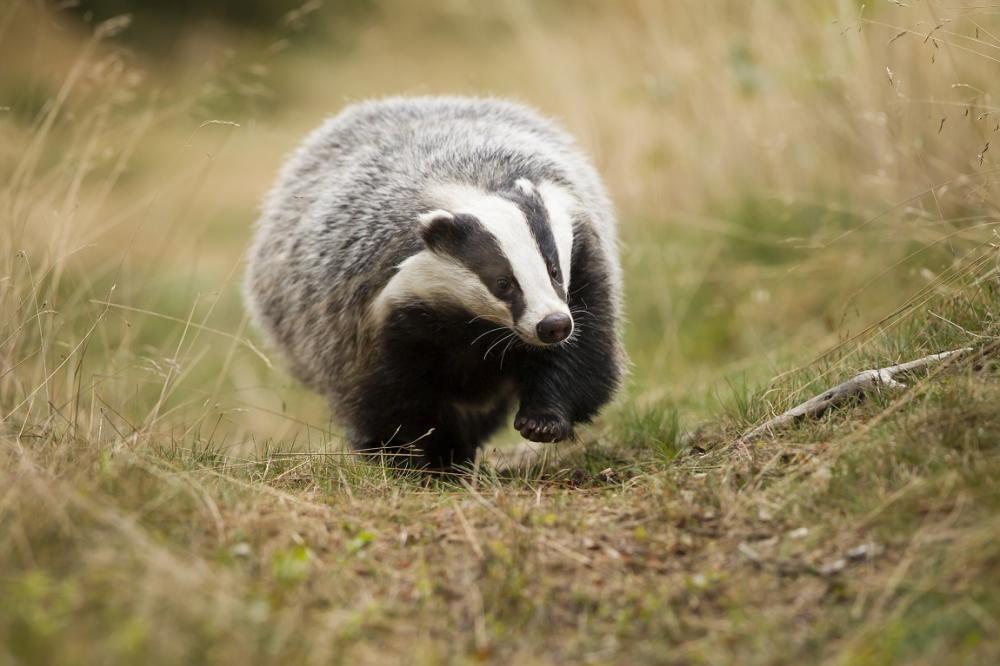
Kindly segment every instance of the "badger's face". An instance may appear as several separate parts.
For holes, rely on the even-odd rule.
[[[422,274],[432,282],[433,297],[456,300],[475,316],[510,328],[526,343],[539,346],[559,344],[569,338],[573,331],[574,323],[567,301],[573,235],[568,193],[558,186],[546,183],[538,187],[525,180],[521,180],[508,192],[488,193],[466,186],[442,187],[431,195],[442,207],[422,215],[419,221],[420,234],[427,248]]]

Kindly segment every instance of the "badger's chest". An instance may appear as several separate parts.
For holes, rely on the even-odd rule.
[[[393,312],[383,329],[382,349],[384,362],[391,367],[391,373],[402,382],[419,386],[461,404],[476,405],[493,402],[498,396],[510,393],[521,353],[512,333],[489,322],[471,321],[473,316],[459,312],[444,312],[424,306],[407,305]]]

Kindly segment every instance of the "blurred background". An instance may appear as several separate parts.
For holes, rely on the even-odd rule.
[[[0,404],[22,422],[75,400],[95,433],[142,424],[184,437],[192,433],[239,448],[270,440],[310,447],[338,440],[322,401],[296,385],[248,327],[239,296],[243,254],[260,201],[285,156],[307,131],[354,100],[383,95],[455,93],[513,96],[560,120],[593,157],[618,207],[627,284],[628,344],[635,366],[625,398],[611,411],[663,406],[696,423],[718,406],[820,357],[836,366],[904,320],[893,315],[930,294],[947,294],[960,266],[997,236],[1000,109],[991,91],[1000,77],[1000,6],[970,2],[789,0],[696,2],[564,0],[300,1],[0,0],[0,318],[6,320],[0,347]]]

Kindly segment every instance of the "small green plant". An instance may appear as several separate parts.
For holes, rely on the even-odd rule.
[[[682,447],[680,422],[677,410],[671,405],[659,405],[643,408],[630,405],[624,409],[615,433],[627,450],[640,454],[649,453],[662,462],[669,462],[674,459]]]

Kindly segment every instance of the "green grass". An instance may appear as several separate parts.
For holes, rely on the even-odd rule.
[[[0,11],[0,61],[18,64],[1,75],[0,157],[0,664],[344,663],[991,664],[1000,662],[1000,260],[997,251],[996,151],[992,99],[1000,27],[989,8],[793,4],[543,4],[429,3],[420,10],[383,0],[338,28],[346,37],[325,45],[316,32],[296,49],[277,48],[287,29],[249,36],[214,26],[191,27],[168,62],[107,40],[98,45],[50,11],[22,1]],[[322,399],[295,384],[248,327],[238,293],[242,254],[257,201],[299,135],[347,100],[379,93],[486,91],[520,96],[562,119],[594,156],[620,210],[632,374],[622,396],[573,442],[525,447],[510,430],[497,437],[468,475],[433,478],[347,453]],[[906,389],[886,390],[750,443],[740,434],[856,373],[963,346],[975,352],[902,378]],[[23,57],[44,46],[44,60]]]

